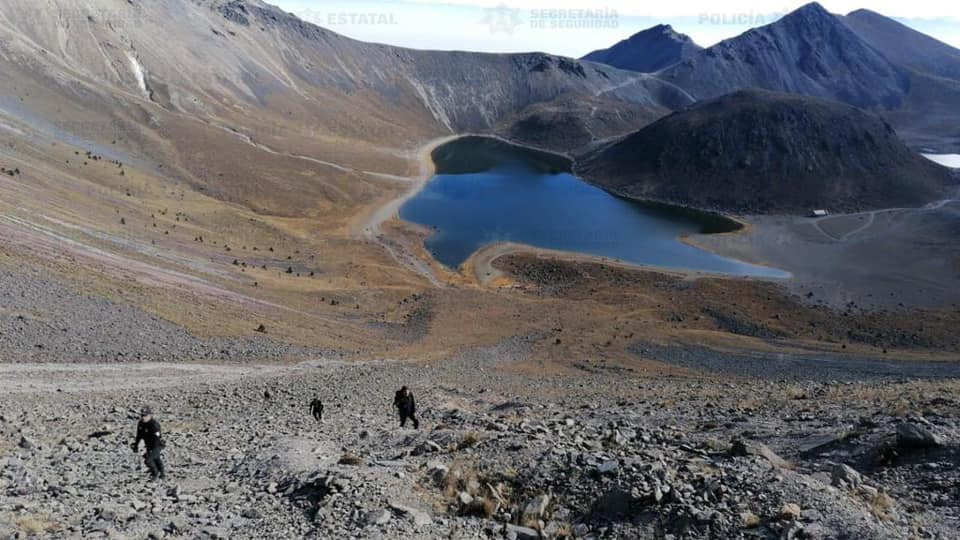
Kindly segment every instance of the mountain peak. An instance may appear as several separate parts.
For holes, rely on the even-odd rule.
[[[814,24],[840,24],[840,19],[836,16],[825,9],[823,6],[816,2],[806,4],[784,16],[779,22],[785,23]]]
[[[831,14],[818,3],[810,3],[766,26],[759,27],[707,49],[692,58],[665,70],[661,74],[699,99],[710,99],[742,88],[757,87],[782,92],[802,94],[837,100],[865,108],[895,108],[901,105],[909,89],[909,81],[903,71],[851,30],[841,17]]]
[[[592,52],[584,57],[585,60],[595,61],[623,69],[642,72],[654,72],[686,59],[702,50],[689,36],[676,32],[672,26],[667,24],[659,24],[636,33],[609,48]]]
[[[657,38],[664,39],[668,39],[686,42],[692,42],[692,38],[687,35],[677,32],[670,24],[658,24],[658,25],[639,31],[628,38],[627,41],[642,39],[653,39]]]
[[[810,14],[827,15],[832,16],[820,3],[816,2],[810,2],[794,10],[793,14]]]

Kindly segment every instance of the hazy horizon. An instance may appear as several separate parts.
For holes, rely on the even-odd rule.
[[[704,1],[688,1],[656,6],[638,6],[634,3],[617,0],[596,4],[559,0],[515,0],[508,2],[492,0],[329,0],[265,0],[301,18],[352,38],[420,49],[461,50],[492,52],[542,51],[578,58],[594,50],[607,47],[637,32],[658,24],[670,24],[679,32],[690,35],[701,46],[707,47],[756,27],[766,25],[808,2],[798,1],[773,4],[753,0],[735,0],[720,6]],[[955,47],[960,47],[960,16],[948,11],[942,2],[920,0],[909,4],[885,1],[863,2],[841,0],[821,3],[832,13],[845,14],[860,8],[878,12]]]

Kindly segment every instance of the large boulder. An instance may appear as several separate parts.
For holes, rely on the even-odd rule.
[[[896,430],[898,446],[905,449],[922,449],[939,447],[943,444],[938,436],[925,427],[912,422],[903,422],[898,425]]]
[[[550,494],[541,494],[527,502],[523,509],[521,522],[525,524],[535,524],[545,516],[547,508],[551,500]]]
[[[834,487],[847,488],[855,489],[861,484],[862,480],[860,473],[847,465],[843,464],[836,464],[831,470],[831,482]]]
[[[744,440],[735,440],[729,451],[730,455],[736,457],[749,457],[747,456],[759,457],[767,461],[772,465],[778,468],[789,468],[790,464],[765,445],[757,442]]]

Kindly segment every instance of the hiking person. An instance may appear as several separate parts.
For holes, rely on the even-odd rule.
[[[165,472],[161,455],[161,451],[165,444],[162,438],[160,424],[153,416],[152,410],[148,407],[144,407],[141,412],[141,416],[137,428],[136,438],[132,446],[134,453],[138,452],[140,440],[143,440],[145,447],[144,461],[151,475],[151,479],[165,478]]]
[[[322,402],[319,397],[315,397],[310,404],[310,409],[313,416],[317,422],[322,422],[322,418],[324,407]]]
[[[404,427],[408,419],[412,421],[414,429],[419,429],[419,422],[415,415],[416,409],[415,400],[413,395],[405,385],[395,393],[394,405],[397,409],[400,417],[400,426]]]

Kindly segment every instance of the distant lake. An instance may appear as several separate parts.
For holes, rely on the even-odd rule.
[[[440,147],[433,152],[437,174],[399,210],[401,219],[431,228],[434,232],[426,241],[426,247],[438,261],[451,268],[459,268],[474,252],[489,244],[511,242],[544,248],[606,257],[634,264],[724,274],[764,277],[789,277],[784,271],[732,260],[685,244],[679,238],[684,235],[731,230],[731,222],[723,218],[676,209],[649,206],[614,196],[570,174],[571,164],[565,157],[520,147],[487,137],[463,137]]]
[[[921,154],[925,157],[947,167],[954,168],[960,168],[960,154]]]

